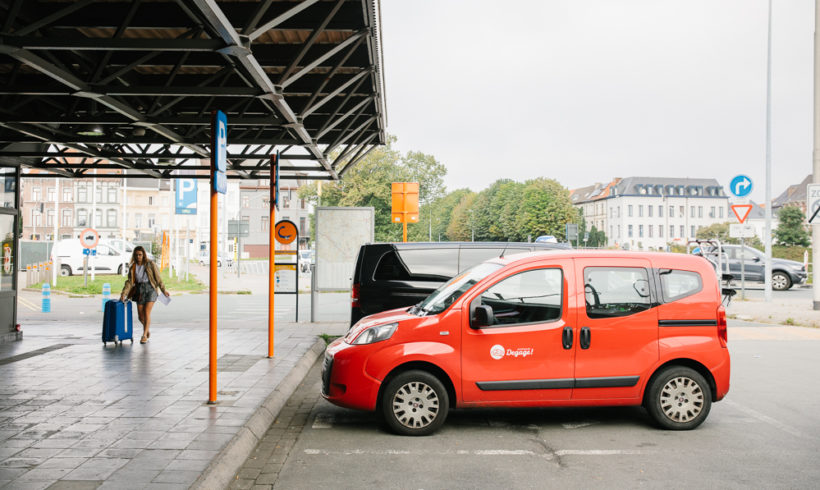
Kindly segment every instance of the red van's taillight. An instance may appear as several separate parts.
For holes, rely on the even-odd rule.
[[[360,299],[360,283],[353,283],[351,293],[351,307],[360,307],[359,299]]]
[[[725,309],[722,304],[717,311],[717,329],[718,337],[722,347],[727,348],[727,321]]]

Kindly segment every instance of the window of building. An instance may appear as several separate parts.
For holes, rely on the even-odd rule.
[[[647,229],[648,237],[651,238],[653,237],[653,225],[648,225]]]
[[[632,205],[628,205],[628,217],[632,217],[633,215],[633,207]]]
[[[679,206],[679,216],[681,217],[685,217],[685,206]]]
[[[684,225],[680,225],[679,228],[680,232],[679,236],[680,238],[684,238],[685,234],[684,227]]]
[[[621,235],[621,230],[620,226],[622,225],[617,225],[616,232],[617,230],[617,234],[616,238],[620,239]]]
[[[137,212],[134,216],[134,222],[135,228],[137,228],[138,229],[142,227],[142,214]]]
[[[117,211],[114,209],[109,209],[106,213],[106,223],[109,228],[112,228],[117,227]]]
[[[642,268],[590,267],[584,269],[586,311],[589,318],[606,318],[627,316],[648,310],[651,306],[650,290],[647,270]]]
[[[628,226],[628,237],[631,238],[633,237],[633,225],[631,224],[629,225]]]
[[[648,217],[653,217],[653,212],[654,206],[650,205],[648,207],[647,205],[648,211]]]
[[[643,213],[644,207],[643,205],[638,205],[638,217],[643,217]]]
[[[244,208],[249,208],[250,206],[250,197],[246,195],[242,195],[244,196],[241,196],[241,207]]]
[[[658,225],[658,236],[662,238],[663,238],[664,234],[664,232],[663,225]]]
[[[696,232],[695,225],[691,225],[690,228],[690,238],[694,238],[696,234]]]
[[[703,216],[703,206],[698,206],[698,218],[702,218]]]
[[[153,205],[154,198],[152,197],[154,196],[148,196],[148,206]]]
[[[639,224],[638,227],[638,237],[641,238],[644,236],[644,226],[643,224]]]
[[[148,214],[147,221],[147,227],[151,229],[155,227],[156,222],[156,218],[155,214]]]
[[[46,226],[53,227],[54,225],[55,212],[54,209],[50,209],[46,211]]]
[[[80,227],[84,227],[88,225],[88,213],[87,209],[83,208],[81,208],[77,210],[77,226]]]
[[[528,271],[505,278],[487,289],[480,297],[480,305],[492,307],[494,318],[493,326],[504,326],[522,324],[551,322],[561,318],[563,301],[563,275],[560,269],[548,268]]]
[[[616,217],[620,218],[621,215],[620,210],[621,209],[620,206],[616,208]]]
[[[669,206],[669,216],[670,218],[674,217],[674,206]]]
[[[282,206],[285,208],[290,208],[291,204],[291,200],[290,189],[286,190],[288,191],[282,193],[282,198],[283,196],[282,202]]]
[[[88,191],[86,183],[79,183],[77,187],[77,202],[84,203],[88,202]]]
[[[300,217],[299,220],[300,220],[299,225],[300,236],[307,236],[308,234],[306,227],[306,218],[304,217]]]
[[[718,207],[719,214],[719,218],[723,218],[724,216],[724,208],[721,206]]]
[[[107,193],[107,199],[109,203],[116,203],[117,201],[118,188],[114,185],[112,184],[108,186]]]
[[[305,209],[306,204],[305,199],[300,199],[300,205],[301,209]]]
[[[47,201],[49,202],[53,202],[55,201],[56,193],[56,187],[48,187],[46,191],[47,197]]]
[[[663,209],[664,209],[663,205],[658,205],[658,217],[663,217]]]
[[[269,221],[269,217],[267,216],[262,216],[261,219],[261,231],[268,231]]]
[[[702,281],[700,275],[695,272],[678,270],[662,269],[659,272],[661,287],[665,302],[670,302],[678,300],[697,293],[702,289]]]
[[[103,197],[102,189],[102,185],[103,184],[99,183],[94,187],[94,195],[97,203],[98,203],[102,202],[102,195]]]
[[[62,215],[61,226],[67,227],[72,225],[72,211],[69,209],[63,209],[62,211]]]
[[[96,209],[94,215],[93,223],[91,223],[92,228],[93,227],[102,227],[104,222],[103,221],[103,213],[102,209]]]
[[[32,189],[31,197],[32,195],[32,201],[37,202],[43,201],[42,200],[42,191],[41,187],[35,185]]]
[[[62,198],[63,202],[71,202],[72,200],[72,189],[73,188],[64,186],[62,192]]]

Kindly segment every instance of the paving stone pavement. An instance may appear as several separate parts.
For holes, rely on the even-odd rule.
[[[66,322],[56,326],[27,324],[24,341],[0,345],[0,488],[21,489],[152,488],[189,488],[216,459],[297,364],[316,344],[317,326],[278,322],[275,334],[275,358],[267,359],[267,332],[264,326],[243,325],[241,319],[219,326],[218,405],[208,405],[208,331],[200,324],[155,328],[147,345],[125,343],[122,347],[102,346],[98,325]],[[318,326],[322,331],[347,330],[347,324]]]
[[[239,471],[229,488],[233,490],[261,490],[272,489],[276,484],[281,470],[289,454],[308,420],[312,409],[321,398],[319,381],[322,362],[319,359],[291,397]]]

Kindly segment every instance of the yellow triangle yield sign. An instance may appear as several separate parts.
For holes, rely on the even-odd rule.
[[[743,224],[747,218],[752,208],[752,204],[744,204],[742,205],[731,205],[731,209],[737,218],[740,224]]]

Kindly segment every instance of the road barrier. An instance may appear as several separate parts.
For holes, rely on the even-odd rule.
[[[51,312],[51,299],[50,297],[51,293],[50,286],[47,282],[42,285],[42,298],[41,311],[44,313]]]
[[[102,287],[102,300],[101,311],[105,312],[105,306],[106,302],[110,300],[111,287],[110,283],[104,283]]]

